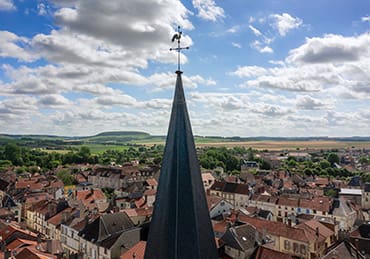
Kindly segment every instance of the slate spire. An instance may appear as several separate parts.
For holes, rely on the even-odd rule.
[[[181,75],[182,71],[176,71],[177,77],[175,93],[173,103],[171,116],[161,170],[153,215],[151,223],[144,259],[216,259],[218,258],[214,235],[211,223],[197,156],[190,122],[185,99]]]

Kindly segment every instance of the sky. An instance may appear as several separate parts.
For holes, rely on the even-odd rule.
[[[176,77],[177,54],[168,50],[177,45],[170,41],[178,26],[183,30],[182,45],[191,47],[181,54],[184,87],[194,135],[208,136],[260,136],[283,137],[328,136],[334,137],[353,136],[370,136],[370,0],[313,0],[309,1],[289,0],[228,0],[108,0],[0,0],[0,133],[15,134],[47,134],[69,136],[93,135],[105,131],[141,131],[164,136],[167,132]]]

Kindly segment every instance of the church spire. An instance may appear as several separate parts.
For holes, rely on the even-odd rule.
[[[145,259],[216,259],[218,258],[216,245],[208,208],[193,136],[185,99],[181,75],[182,71],[176,71],[177,76],[175,93],[170,121],[159,181],[154,210],[149,233],[145,254]]]

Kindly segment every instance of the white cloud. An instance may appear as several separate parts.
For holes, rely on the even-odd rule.
[[[15,58],[19,60],[28,62],[32,61],[36,59],[34,54],[28,49],[29,44],[29,40],[23,37],[20,37],[13,33],[8,31],[0,31],[0,57],[4,57]]]
[[[41,16],[48,14],[47,13],[46,5],[43,3],[39,3],[37,6],[38,11],[38,15],[42,15]]]
[[[307,110],[316,110],[325,109],[329,108],[328,104],[318,99],[316,99],[308,95],[301,95],[297,97],[296,102],[296,107],[300,109]]]
[[[198,10],[198,16],[203,19],[205,20],[209,20],[215,22],[216,20],[220,18],[224,18],[225,16],[223,8],[217,6],[214,0],[193,0],[192,3],[194,7],[194,8]]]
[[[353,61],[357,61],[361,58],[370,56],[370,33],[364,33],[364,34],[352,37],[345,37],[341,35],[328,34],[321,38],[317,37],[311,38],[307,38],[305,43],[299,47],[290,51],[287,61],[297,63],[337,63]]]
[[[176,76],[172,73],[158,73],[151,75],[148,79],[149,83],[154,85],[155,86],[154,91],[161,91],[166,89],[170,89],[174,88],[176,80]],[[206,79],[199,75],[189,76],[187,76],[183,75],[182,78],[184,87],[186,88],[190,88],[194,89],[198,87],[198,85],[211,86],[212,86],[216,85],[216,81],[212,79]]]
[[[361,21],[364,22],[370,22],[370,16],[369,15],[365,15],[367,16],[361,17]]]
[[[258,29],[251,25],[249,25],[249,29],[257,36],[262,36],[262,34]]]
[[[238,48],[242,48],[241,44],[233,42],[231,43],[233,47]]]
[[[245,66],[243,67],[238,67],[238,69],[230,74],[233,75],[240,77],[257,77],[263,75],[264,75],[268,72],[267,71],[265,68],[257,66]]]
[[[254,41],[250,46],[254,49],[255,49],[261,53],[272,53],[274,52],[273,49],[268,46],[263,46],[263,44],[258,40]]]
[[[273,21],[272,26],[276,29],[277,29],[279,33],[281,36],[285,36],[288,32],[299,27],[303,24],[303,22],[300,18],[296,17],[292,17],[290,14],[286,13],[281,13],[283,14],[272,14],[268,17]]]
[[[227,32],[231,33],[235,33],[239,31],[240,30],[240,26],[236,25],[237,26],[234,26],[228,29]]]
[[[13,2],[11,1],[13,0],[0,0],[0,10],[3,10],[7,11],[11,10],[15,10],[16,8]]]
[[[56,94],[51,94],[49,95],[45,95],[41,97],[38,101],[39,104],[44,107],[48,108],[52,108],[54,109],[59,107],[63,107],[67,105],[71,105],[72,103],[67,99],[64,96]]]

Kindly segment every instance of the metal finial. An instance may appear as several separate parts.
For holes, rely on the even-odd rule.
[[[178,28],[177,33],[173,35],[172,40],[173,43],[176,39],[177,40],[178,46],[177,48],[170,48],[170,51],[174,50],[178,52],[178,71],[180,71],[180,58],[181,50],[188,49],[190,48],[188,47],[181,47],[180,42],[182,34],[182,30],[181,32],[180,27],[179,25]]]

